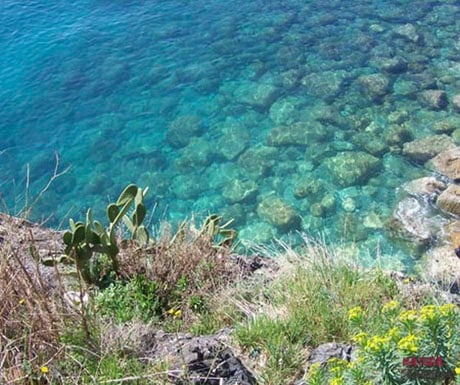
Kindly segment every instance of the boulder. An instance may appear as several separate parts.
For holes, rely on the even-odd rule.
[[[455,146],[452,139],[448,136],[444,134],[439,135],[434,135],[412,141],[404,144],[403,149],[403,155],[404,155],[414,161],[417,162],[423,163],[434,157],[444,151],[454,148]]]
[[[423,246],[427,246],[434,237],[435,233],[428,218],[429,216],[429,208],[427,204],[421,202],[417,199],[413,197],[406,197],[399,202],[387,224],[387,227],[390,235],[394,238],[401,239],[413,243],[416,247]]]
[[[392,74],[398,74],[402,73],[406,71],[408,66],[407,62],[404,58],[397,56],[398,57],[386,58],[380,61],[379,66],[382,71]]]
[[[403,185],[403,189],[410,195],[417,197],[426,197],[432,201],[436,200],[436,197],[447,187],[445,183],[433,177],[423,177],[411,181]]]
[[[217,153],[223,156],[226,160],[230,161],[233,160],[247,148],[249,144],[250,136],[249,132],[244,126],[237,124],[230,124],[221,128],[221,137],[217,143]]]
[[[396,124],[392,124],[386,133],[385,138],[386,142],[390,145],[402,146],[405,143],[413,140],[413,134],[411,130],[404,125]]]
[[[460,272],[460,266],[459,259],[455,252],[455,248],[458,246],[450,245],[444,245],[430,249],[423,255],[420,262],[417,267],[421,274],[424,276],[425,280],[432,282],[436,282],[437,286],[445,290],[451,291],[453,286],[456,286],[458,291]]]
[[[262,146],[264,145],[259,145],[250,148],[240,155],[238,160],[238,164],[242,167],[245,173],[249,178],[256,179],[266,176],[278,158],[278,150],[272,147]]]
[[[257,208],[257,212],[260,217],[280,229],[286,230],[298,228],[300,224],[300,218],[295,210],[288,202],[281,198],[276,196],[268,196],[261,200]]]
[[[452,101],[452,106],[454,110],[459,111],[460,111],[460,94],[457,94],[453,96]]]
[[[440,110],[446,108],[448,104],[448,101],[446,92],[441,90],[424,90],[418,94],[418,100],[421,105],[434,110]]]
[[[315,97],[328,100],[332,100],[343,91],[345,81],[349,75],[346,70],[339,70],[337,71],[327,71],[319,73],[311,73],[302,78],[301,83],[306,89],[308,94]]]
[[[254,181],[250,180],[232,179],[228,186],[224,187],[223,196],[227,201],[231,203],[248,202],[252,200],[256,197],[258,190],[257,185]]]
[[[279,91],[277,87],[271,84],[265,83],[260,83],[248,81],[240,85],[234,92],[233,96],[236,101],[243,104],[246,104],[254,108],[262,110],[268,110],[273,103],[278,97]]]
[[[437,207],[447,213],[456,215],[460,216],[460,185],[451,184],[440,194],[437,200]]]
[[[372,74],[370,75],[364,75],[359,77],[358,81],[364,93],[373,99],[379,99],[386,95],[390,92],[390,84],[389,80],[385,75],[381,74]]]
[[[310,176],[306,176],[308,177],[303,178],[295,185],[293,194],[295,198],[300,199],[308,197],[316,198],[324,193],[325,189],[324,183],[320,179]]]
[[[330,342],[331,343],[326,343],[319,346],[312,351],[311,352],[308,357],[307,362],[306,372],[308,372],[308,368],[313,364],[318,363],[323,367],[327,364],[329,360],[333,358],[347,361],[351,361],[352,358],[353,346],[340,343]]]
[[[166,141],[173,147],[183,147],[187,145],[192,137],[199,135],[199,134],[203,127],[203,123],[199,117],[194,115],[185,115],[177,118],[170,123],[165,137]]]
[[[381,168],[381,161],[377,158],[365,152],[353,152],[343,152],[333,157],[326,159],[323,163],[326,167],[336,179],[341,186],[349,186],[364,183]]]
[[[418,43],[422,40],[420,35],[417,31],[416,27],[413,24],[407,23],[406,24],[398,26],[392,30],[394,31],[393,32],[396,36],[401,37],[405,39],[410,42],[417,43]]]
[[[432,130],[436,132],[437,133],[441,133],[449,134],[456,130],[456,129],[460,129],[460,116],[450,116],[442,120],[435,122],[432,127]]]
[[[331,134],[331,130],[317,121],[312,121],[310,122],[301,123],[301,122],[286,126],[279,126],[274,128],[268,133],[266,141],[268,145],[277,147],[282,146],[304,146],[318,142],[324,141]]]
[[[460,147],[453,148],[453,149],[439,153],[438,155],[429,161],[428,166],[432,168],[435,171],[455,181],[460,179]]]

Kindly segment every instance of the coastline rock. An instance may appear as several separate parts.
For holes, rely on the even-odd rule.
[[[327,364],[329,360],[333,358],[347,361],[351,361],[352,358],[353,346],[340,343],[331,342],[320,345],[311,352],[308,357],[307,362],[306,372],[308,372],[309,367],[313,364],[318,363],[323,367]]]
[[[379,170],[381,166],[381,161],[377,158],[367,153],[357,151],[359,152],[346,152],[340,153],[334,157],[326,159],[323,163],[326,167],[336,179],[341,186],[349,186],[365,182]]]
[[[193,115],[185,115],[177,118],[171,122],[166,133],[165,140],[172,146],[178,148],[186,146],[190,141],[193,136],[198,136],[201,130],[202,130],[203,126],[201,119],[197,116]]]
[[[281,229],[289,230],[298,227],[300,223],[300,218],[295,210],[288,202],[281,198],[276,196],[269,196],[262,199],[259,204],[257,208],[257,212],[259,216],[275,226]]]
[[[315,97],[327,100],[332,100],[342,92],[345,80],[349,75],[346,71],[342,70],[336,71],[327,71],[320,73],[311,73],[302,78],[301,83],[306,89],[307,93]]]
[[[460,266],[459,259],[455,253],[455,246],[451,245],[446,245],[438,247],[429,250],[423,255],[418,267],[421,273],[428,281],[435,282],[445,290],[451,291],[454,284],[458,287],[460,274]]]
[[[390,84],[389,80],[385,75],[381,74],[372,74],[370,75],[364,75],[359,77],[358,81],[362,88],[365,94],[369,96],[373,99],[379,99],[386,95],[390,92]]]
[[[387,224],[387,228],[391,237],[400,239],[414,243],[416,247],[423,246],[427,246],[434,237],[435,234],[428,219],[429,209],[427,205],[422,203],[417,199],[413,197],[406,197],[399,202]]]
[[[302,179],[295,185],[293,194],[295,198],[300,199],[305,198],[311,196],[314,198],[320,194],[324,194],[325,188],[324,183],[318,178],[308,176]]]
[[[432,130],[436,132],[437,133],[442,133],[449,134],[456,130],[456,129],[460,129],[460,117],[458,116],[450,116],[445,119],[435,122],[432,128]]]
[[[457,147],[450,150],[442,152],[435,157],[429,161],[428,165],[435,171],[455,181],[460,179],[460,147]]]
[[[404,144],[403,149],[403,155],[404,155],[414,161],[418,162],[423,163],[434,157],[447,149],[448,150],[454,148],[455,146],[452,139],[446,135],[443,134],[439,135],[433,135],[422,139],[418,139]]]
[[[460,216],[460,185],[450,184],[439,196],[437,200],[437,206],[442,210],[447,213],[456,215]]]
[[[447,188],[446,184],[440,181],[433,177],[423,177],[411,181],[403,185],[403,189],[410,195],[417,197],[426,197],[431,200],[434,201],[441,192]]]
[[[433,110],[440,110],[446,108],[448,104],[448,101],[446,92],[441,90],[426,90],[418,93],[418,100],[421,105],[429,108]]]
[[[385,139],[388,144],[392,146],[400,146],[407,142],[413,140],[413,134],[411,130],[404,125],[392,124],[389,128],[385,136]]]

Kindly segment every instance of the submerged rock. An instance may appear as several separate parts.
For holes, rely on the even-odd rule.
[[[227,161],[233,160],[247,148],[249,144],[250,137],[249,132],[244,126],[235,124],[231,124],[226,126],[221,129],[221,134],[222,136],[219,140],[217,144],[217,153],[223,156]]]
[[[460,179],[460,146],[455,148],[442,152],[435,157],[429,161],[428,165],[437,172],[455,181]]]
[[[429,209],[427,204],[423,204],[417,199],[413,197],[406,197],[399,202],[390,219],[387,224],[387,226],[389,233],[392,237],[412,242],[416,246],[427,246],[434,237],[435,233],[429,220]]]
[[[331,134],[331,130],[317,121],[311,121],[313,122],[297,123],[287,126],[279,126],[272,129],[267,136],[267,144],[271,146],[304,146],[318,142],[324,141]]]
[[[401,37],[411,42],[416,43],[418,43],[422,41],[421,36],[417,31],[416,27],[412,24],[408,23],[405,24],[397,27],[393,29],[394,34],[399,37]]]
[[[403,155],[404,155],[414,161],[418,162],[423,163],[434,157],[447,149],[451,149],[455,147],[453,140],[448,136],[443,134],[441,135],[433,135],[422,139],[418,139],[404,144],[403,149]]]
[[[171,122],[166,133],[165,139],[171,146],[176,147],[183,147],[187,145],[192,137],[199,135],[199,134],[203,127],[203,123],[199,117],[194,115],[185,115],[177,118]]]
[[[457,94],[453,96],[452,101],[452,106],[454,110],[459,111],[460,111],[460,94]]]
[[[249,180],[234,179],[224,188],[223,193],[224,198],[231,203],[246,202],[253,200],[256,196],[258,191],[256,182]]]
[[[271,84],[260,83],[254,82],[244,82],[235,90],[233,95],[236,101],[243,104],[247,104],[253,107],[258,109],[267,110],[273,103],[277,99],[279,92],[278,88]]]
[[[435,110],[440,110],[446,108],[448,104],[448,101],[446,92],[441,90],[426,90],[418,93],[418,100],[421,105],[429,108]]]
[[[381,74],[373,74],[369,75],[364,75],[359,77],[358,81],[362,88],[365,94],[374,99],[379,99],[386,95],[390,92],[390,84],[389,80],[385,75]]]
[[[253,179],[257,179],[266,176],[269,172],[272,167],[275,163],[278,156],[278,150],[272,147],[262,146],[264,145],[259,145],[250,148],[239,156],[238,163],[244,170],[245,174],[249,177]]]
[[[359,152],[343,152],[334,157],[326,159],[323,163],[341,186],[349,186],[363,183],[369,179],[376,172],[381,168],[381,161],[377,158],[367,153],[357,151]]]
[[[283,230],[296,229],[300,224],[300,218],[295,210],[288,202],[281,198],[276,196],[268,196],[261,200],[257,208],[257,212],[259,216],[275,226]]]
[[[316,198],[324,193],[325,189],[324,183],[318,178],[310,176],[305,177],[307,178],[303,178],[295,185],[293,194],[295,198],[300,199],[308,197]]]

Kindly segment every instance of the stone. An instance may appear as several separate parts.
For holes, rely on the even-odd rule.
[[[380,156],[389,150],[388,149],[387,144],[378,136],[371,133],[365,132],[361,132],[352,136],[353,143],[362,148],[371,154],[376,156]]]
[[[432,130],[436,132],[441,134],[442,133],[449,134],[456,130],[456,129],[460,129],[460,116],[450,116],[442,120],[438,121],[433,124]]]
[[[193,138],[186,147],[180,150],[180,157],[175,161],[175,165],[179,170],[184,171],[196,169],[208,166],[211,162],[216,149],[209,141],[202,138]]]
[[[278,151],[276,148],[258,145],[250,148],[240,155],[238,160],[238,164],[244,169],[245,175],[253,179],[257,179],[265,176],[268,174],[278,158]]]
[[[384,224],[380,217],[377,213],[373,212],[369,212],[364,218],[363,224],[365,228],[374,229],[382,229],[384,226]]]
[[[451,245],[443,245],[430,249],[423,255],[418,267],[421,273],[427,281],[435,282],[442,288],[450,291],[451,287],[456,284],[458,288],[458,282],[460,275],[460,266],[459,259],[456,255],[455,250],[457,246]]]
[[[427,219],[429,216],[429,208],[427,204],[421,202],[417,199],[413,197],[405,197],[399,202],[387,224],[388,231],[391,237],[408,241],[414,243],[416,247],[421,246],[427,246],[434,237],[435,233],[430,223]]]
[[[310,121],[312,122],[297,123],[287,126],[278,126],[271,129],[267,136],[266,141],[268,145],[277,147],[284,146],[304,146],[311,145],[316,142],[320,142],[326,140],[331,134],[331,130],[317,121]]]
[[[417,197],[426,197],[431,200],[434,201],[439,194],[447,187],[445,183],[433,177],[423,177],[410,181],[403,185],[403,189],[410,195]]]
[[[393,32],[396,36],[401,37],[409,41],[414,43],[418,43],[422,40],[420,35],[417,31],[415,26],[413,24],[407,23],[405,24],[397,27],[393,29]]]
[[[240,85],[234,92],[233,96],[236,101],[243,104],[246,104],[256,109],[264,110],[268,110],[273,103],[278,97],[279,91],[277,87],[271,84],[260,83],[248,81]]]
[[[292,98],[281,98],[271,105],[269,115],[271,120],[277,125],[289,125],[293,123],[298,120],[299,116],[299,100],[291,97]]]
[[[358,151],[356,152],[346,152],[340,153],[334,157],[327,158],[323,163],[326,167],[336,179],[341,186],[349,186],[364,183],[377,172],[381,167],[381,161],[377,158],[367,153]]]
[[[165,139],[171,146],[176,147],[183,147],[187,145],[192,137],[199,135],[199,134],[203,128],[203,124],[201,120],[198,116],[192,115],[183,115],[185,116],[180,116],[171,122],[166,133]]]
[[[446,92],[442,90],[424,90],[418,94],[418,100],[421,105],[429,108],[433,110],[440,110],[446,108],[448,104],[448,101]]]
[[[442,152],[435,157],[429,161],[428,166],[435,171],[455,181],[460,180],[460,147],[457,147],[450,150]]]
[[[363,90],[364,93],[373,99],[379,99],[386,95],[390,92],[390,84],[389,80],[385,75],[381,74],[373,74],[369,75],[363,75],[358,78],[358,82]]]
[[[452,106],[454,110],[459,111],[460,111],[460,94],[457,94],[453,96],[452,101]]]
[[[343,197],[345,198],[341,201],[341,205],[344,211],[349,212],[354,212],[356,209],[356,202],[354,198],[350,197]]]
[[[434,157],[442,152],[456,147],[451,138],[444,134],[439,135],[434,135],[412,141],[404,144],[402,153],[407,157],[413,161],[423,163]]]
[[[349,75],[346,70],[340,70],[336,71],[326,71],[319,73],[311,73],[302,78],[301,82],[302,86],[306,88],[307,93],[312,96],[326,100],[332,100],[342,92],[345,82]]]
[[[385,138],[386,142],[390,145],[395,145],[400,146],[407,142],[413,140],[413,134],[410,129],[403,125],[396,124],[392,124],[386,133]]]
[[[460,216],[460,185],[451,184],[440,194],[437,200],[437,207],[447,213],[456,215]]]
[[[220,129],[222,137],[217,141],[217,153],[223,156],[227,161],[231,161],[235,159],[248,147],[250,139],[250,135],[248,130],[243,126],[239,124],[229,124]]]
[[[228,202],[233,203],[249,202],[253,200],[256,196],[258,191],[257,185],[254,181],[250,180],[232,179],[228,186],[224,187],[222,195]]]
[[[386,58],[380,61],[379,66],[382,71],[392,74],[400,74],[406,71],[408,66],[407,62],[404,58],[397,56],[398,57]]]
[[[200,178],[196,175],[189,174],[187,175],[177,175],[173,180],[171,186],[171,193],[174,194],[176,198],[183,200],[193,199],[197,199],[203,191],[205,187]]]
[[[256,245],[265,245],[272,241],[277,235],[276,229],[270,224],[266,222],[258,220],[258,221],[244,227],[239,231],[238,236],[244,246],[249,247],[253,247]]]
[[[307,359],[307,363],[306,372],[308,372],[309,367],[313,364],[318,363],[323,367],[327,364],[330,359],[337,359],[347,361],[351,361],[352,357],[353,350],[353,346],[340,343],[331,342],[320,345],[316,348],[312,350]]]
[[[300,219],[294,208],[285,200],[276,196],[269,196],[262,199],[258,205],[257,210],[258,216],[265,220],[266,220],[278,228],[285,230],[298,228],[300,224]]]
[[[318,178],[308,176],[303,178],[295,185],[293,194],[295,198],[300,199],[308,197],[316,198],[318,195],[322,195],[324,193],[325,189],[324,183]]]

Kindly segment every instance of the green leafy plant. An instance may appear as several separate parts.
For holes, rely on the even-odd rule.
[[[64,233],[63,240],[66,246],[65,249],[66,258],[75,264],[78,271],[86,282],[91,283],[97,283],[97,277],[93,277],[91,273],[90,262],[94,253],[104,254],[110,258],[112,265],[112,270],[117,274],[119,270],[119,264],[117,258],[119,251],[116,236],[116,227],[123,221],[131,234],[131,238],[145,244],[149,242],[149,233],[142,223],[146,215],[146,209],[143,199],[149,189],[142,189],[133,184],[129,184],[122,192],[115,203],[110,203],[106,210],[109,221],[109,225],[107,230],[98,220],[93,220],[92,215],[92,210],[88,209],[86,216],[86,222],[76,222],[72,219],[69,219],[70,229]],[[134,206],[132,213],[130,215],[129,211],[132,206]]]

